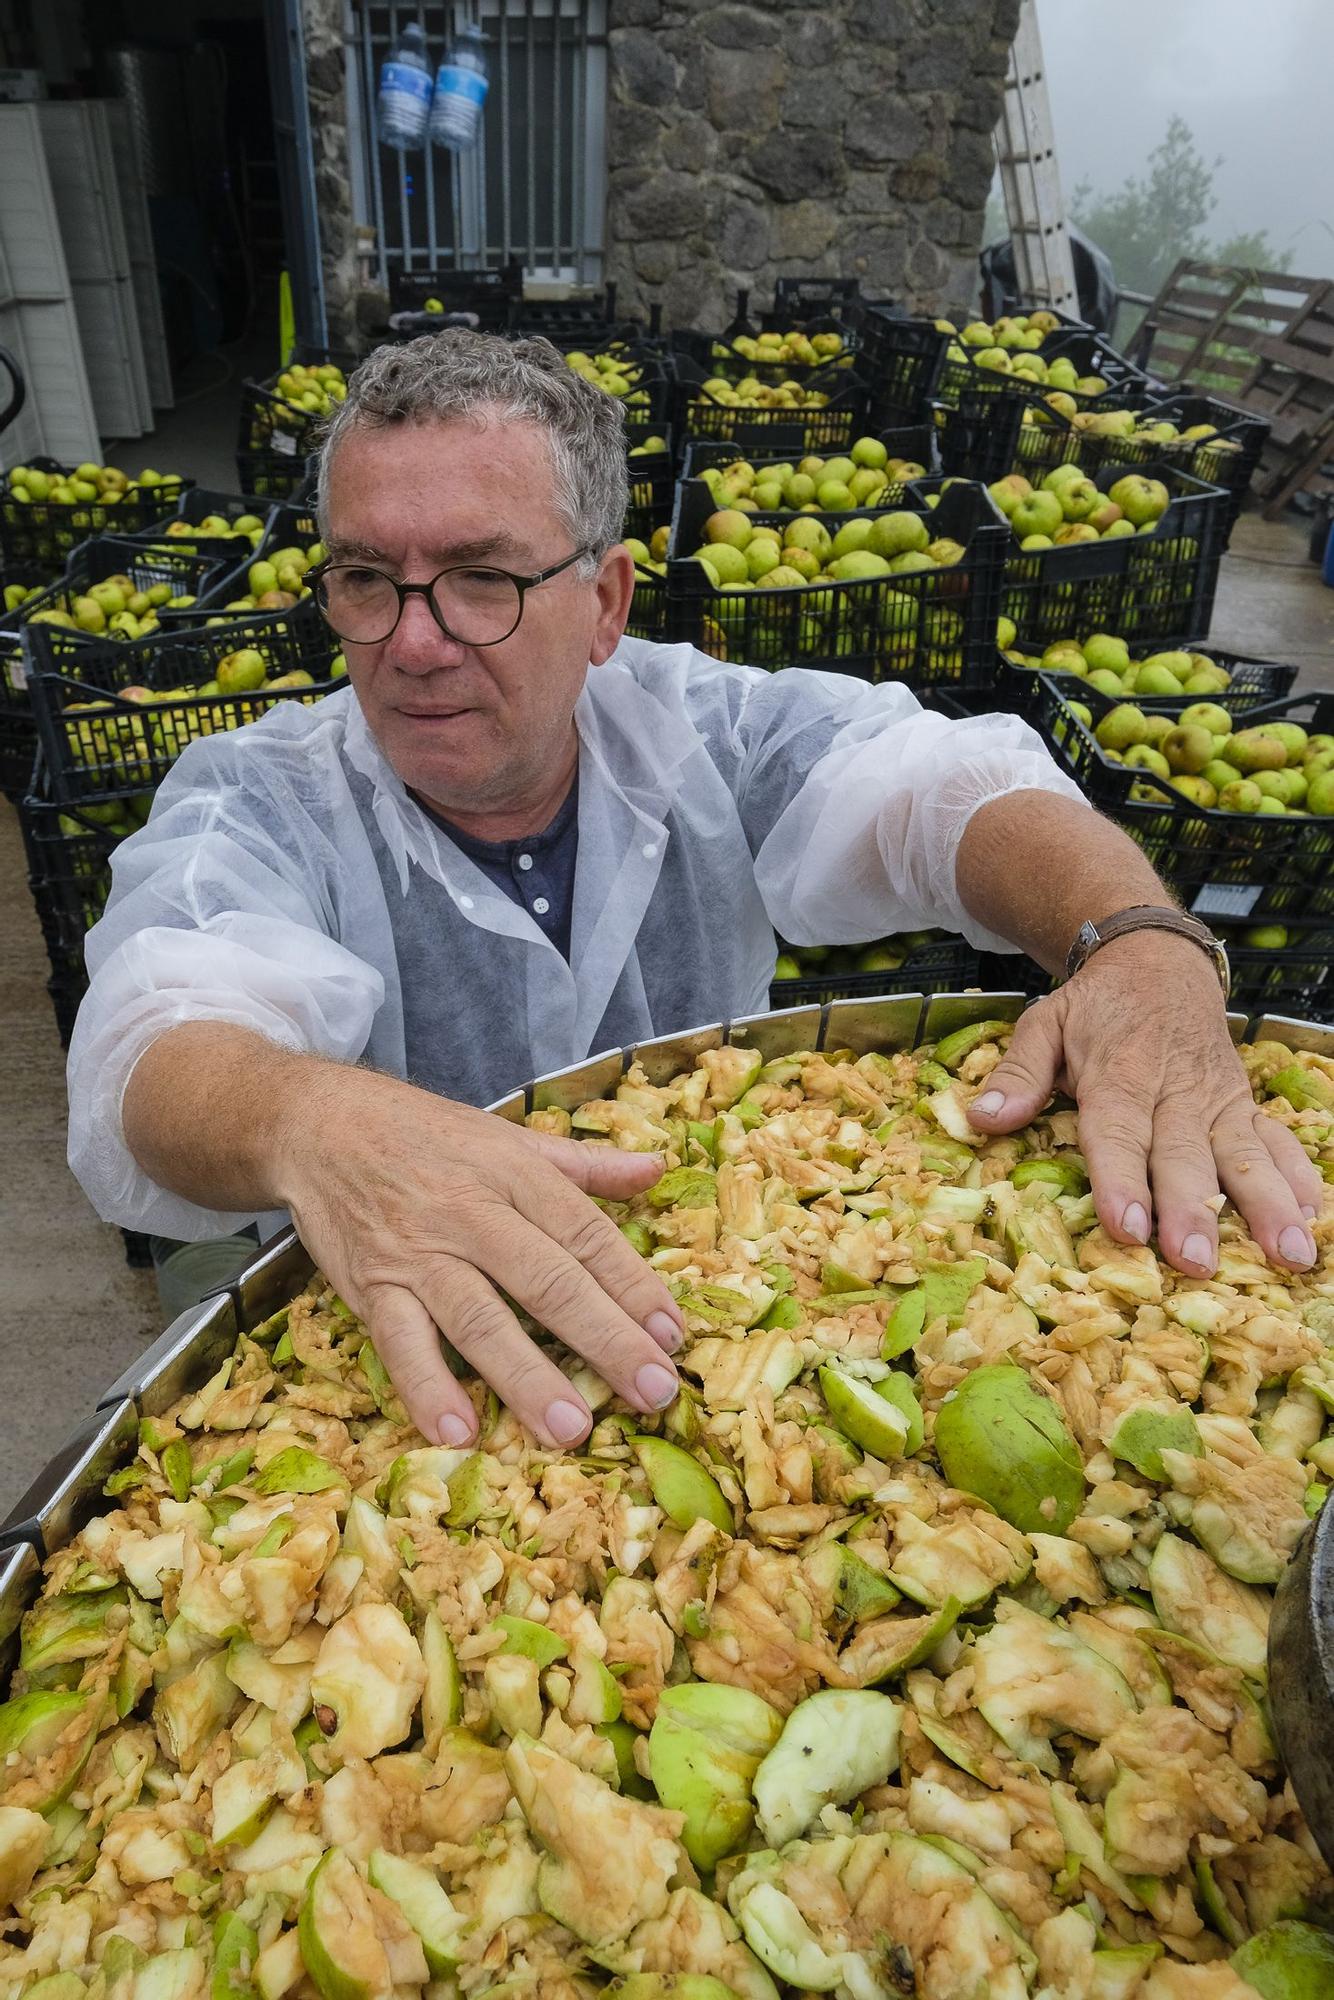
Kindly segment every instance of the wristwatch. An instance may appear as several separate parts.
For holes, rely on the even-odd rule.
[[[1101,946],[1130,933],[1141,930],[1159,930],[1185,937],[1200,947],[1214,964],[1225,1000],[1230,994],[1230,966],[1224,945],[1200,920],[1172,907],[1145,905],[1128,907],[1097,923],[1087,921],[1081,925],[1066,959],[1065,976],[1070,979]]]

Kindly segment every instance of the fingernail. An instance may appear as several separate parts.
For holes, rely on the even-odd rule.
[[[1199,1233],[1193,1233],[1184,1240],[1181,1250],[1181,1256],[1184,1261],[1211,1271],[1214,1265],[1214,1254],[1208,1238]]]
[[[1304,1204],[1301,1208],[1301,1212],[1304,1218],[1309,1221],[1315,1219],[1318,1212],[1314,1205]]]
[[[674,1352],[681,1344],[682,1330],[677,1321],[666,1311],[656,1311],[649,1315],[645,1323],[645,1329],[658,1345],[668,1352]]]
[[[560,1399],[550,1404],[545,1415],[545,1423],[550,1434],[558,1443],[573,1443],[582,1437],[588,1426],[588,1416],[585,1410],[571,1401]]]
[[[1128,1205],[1123,1213],[1121,1225],[1123,1232],[1142,1245],[1148,1242],[1150,1232],[1149,1219],[1143,1204],[1136,1202]]]
[[[664,1408],[676,1399],[678,1392],[678,1380],[673,1372],[657,1363],[647,1363],[639,1370],[635,1379],[636,1393],[643,1404],[652,1409]]]
[[[1003,1108],[1006,1100],[1004,1094],[998,1090],[990,1090],[973,1100],[971,1108],[981,1115],[989,1117],[998,1114]]]
[[[1313,1262],[1316,1254],[1314,1242],[1309,1232],[1290,1225],[1278,1236],[1278,1251],[1288,1263],[1295,1265],[1307,1265]]]
[[[462,1417],[452,1413],[446,1413],[439,1418],[437,1428],[440,1442],[446,1446],[459,1447],[469,1443],[473,1434],[471,1428]]]

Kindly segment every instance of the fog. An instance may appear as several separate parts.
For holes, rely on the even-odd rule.
[[[1328,0],[1173,0],[1096,7],[1091,0],[1037,0],[1063,186],[1067,196],[1085,178],[1100,192],[1111,192],[1139,171],[1175,111],[1185,119],[1205,160],[1223,156],[1213,181],[1217,205],[1205,229],[1215,243],[1241,232],[1266,230],[1277,250],[1289,250],[1294,273],[1334,277],[1334,5]]]

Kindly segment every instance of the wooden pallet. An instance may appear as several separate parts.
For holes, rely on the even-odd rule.
[[[1159,377],[1223,396],[1270,423],[1271,429],[1255,482],[1268,516],[1278,513],[1298,490],[1334,494],[1334,397],[1334,284],[1327,280],[1180,260],[1146,313],[1144,328],[1154,328],[1148,364]]]
[[[1329,284],[1295,316],[1284,334],[1260,339],[1255,366],[1239,393],[1249,408],[1269,419],[1271,430],[1256,479],[1266,516],[1276,515],[1299,489],[1334,494],[1334,284]]]
[[[1216,394],[1235,398],[1253,371],[1260,339],[1283,336],[1314,299],[1327,290],[1329,281],[1180,259],[1145,315],[1155,329],[1149,364],[1155,374],[1174,382],[1186,382]]]

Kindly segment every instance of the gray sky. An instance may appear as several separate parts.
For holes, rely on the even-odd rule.
[[[1094,8],[1093,0],[1037,0],[1063,184],[1067,194],[1085,176],[1100,190],[1111,191],[1142,169],[1144,157],[1163,135],[1174,110],[1186,120],[1205,159],[1224,156],[1213,183],[1218,202],[1207,228],[1215,241],[1245,230],[1267,229],[1276,247],[1291,249],[1294,273],[1334,277],[1334,4],[1328,0],[1179,0],[1127,0]]]

